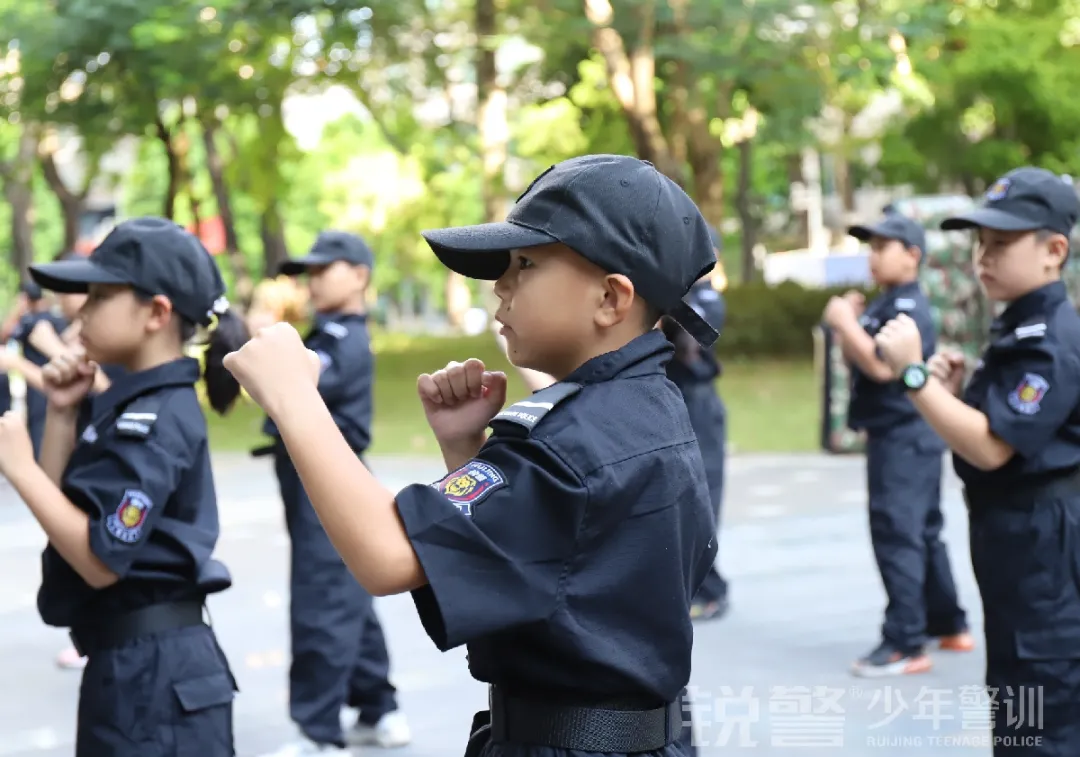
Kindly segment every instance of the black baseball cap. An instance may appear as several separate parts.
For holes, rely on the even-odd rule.
[[[345,261],[353,265],[363,265],[373,269],[374,254],[362,238],[353,234],[337,231],[326,231],[319,234],[309,253],[303,257],[284,261],[278,269],[281,274],[291,276],[303,274],[311,267],[326,266],[338,261]]]
[[[921,225],[916,221],[895,211],[886,211],[885,215],[877,222],[871,225],[856,225],[849,227],[848,234],[865,243],[873,237],[898,240],[908,247],[917,247],[925,256],[926,248],[925,231]]]
[[[473,279],[496,280],[509,268],[510,250],[562,243],[607,272],[625,275],[648,304],[677,321],[706,348],[714,343],[718,334],[682,300],[693,284],[715,266],[716,258],[709,228],[696,205],[684,191],[647,161],[616,155],[588,155],[561,162],[541,174],[518,199],[504,222],[426,231],[421,233],[441,262],[452,271]]]
[[[960,230],[980,227],[1002,231],[1036,231],[1047,230],[1069,236],[1080,217],[1080,200],[1073,185],[1061,177],[1047,170],[1033,167],[1022,167],[1009,172],[997,180],[985,194],[981,205],[973,210],[945,219],[940,225],[943,230]]]
[[[205,326],[212,322],[213,315],[224,313],[228,306],[225,296],[226,289],[216,263],[199,239],[172,221],[156,217],[143,217],[123,222],[116,226],[88,257],[30,266],[30,275],[44,289],[62,293],[86,293],[91,284],[125,285],[151,296],[164,295],[170,300],[175,311],[192,323]]]

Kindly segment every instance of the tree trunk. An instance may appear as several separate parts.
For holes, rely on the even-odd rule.
[[[478,106],[476,116],[480,143],[483,177],[482,189],[485,222],[496,222],[504,220],[507,212],[507,202],[505,182],[505,167],[508,153],[509,131],[507,112],[507,91],[500,85],[496,63],[498,24],[495,0],[475,0],[475,27],[479,42],[476,61]],[[483,286],[481,290],[487,307],[492,310],[498,305],[490,286]],[[448,306],[459,298],[458,290],[464,282],[448,282]],[[464,316],[464,310],[447,313],[454,326],[460,326]],[[461,297],[461,303],[467,311],[471,298]]]
[[[61,253],[74,249],[79,241],[79,229],[81,220],[86,208],[86,201],[90,187],[98,172],[99,162],[95,157],[87,161],[85,178],[81,190],[74,191],[67,187],[60,174],[55,160],[56,140],[48,136],[39,147],[39,156],[44,178],[60,204],[63,219],[64,235]]]
[[[163,210],[165,217],[171,219],[175,219],[176,202],[182,182],[182,167],[174,143],[173,134],[158,113],[155,118],[156,133],[165,150],[168,164],[168,183]]]
[[[3,178],[4,196],[10,207],[11,215],[11,263],[24,277],[29,267],[34,261],[32,226],[33,196],[33,176],[38,140],[36,130],[31,127],[23,127],[19,139],[16,155],[12,160],[0,164],[0,174]]]
[[[786,159],[789,187],[797,185],[805,185],[802,166],[802,156],[797,152],[792,152]],[[793,211],[793,216],[796,221],[798,239],[808,247],[810,238],[809,217],[807,209]]]
[[[231,204],[231,199],[224,175],[224,162],[216,143],[217,125],[207,119],[202,125],[202,130],[208,171],[224,235],[225,251],[234,280],[234,292],[238,300],[245,309],[249,306],[254,290],[254,283],[245,258],[240,251],[235,226],[235,220]]]
[[[584,0],[586,15],[593,26],[593,43],[605,60],[609,85],[616,97],[627,121],[639,158],[649,161],[660,171],[678,183],[683,184],[682,167],[674,158],[658,117],[655,93],[655,61],[653,45],[656,24],[654,0],[644,0],[639,9],[639,36],[632,53],[628,55],[623,38],[613,26],[614,11],[610,0]]]
[[[207,166],[219,214],[223,227],[226,250],[231,254],[239,251],[238,237],[235,228],[235,220],[227,184],[224,175],[224,162],[217,147],[216,140],[217,126],[210,122],[203,122],[203,137],[206,154]]]
[[[753,188],[753,138],[742,140],[738,145],[739,161],[738,181],[735,202],[741,225],[741,281],[745,283],[754,280],[756,273],[756,269],[753,251],[757,241],[758,222],[754,211]]]
[[[277,202],[273,200],[261,215],[260,232],[263,245],[264,259],[264,277],[273,278],[277,276],[279,267],[288,257],[287,247],[284,236],[284,225]]]
[[[692,84],[692,73],[686,61],[682,60],[676,63],[681,91],[677,99],[681,102],[677,112],[681,119],[686,141],[687,159],[692,173],[691,194],[706,220],[715,227],[719,228],[724,216],[724,186],[721,159],[723,145],[709,130],[710,115]],[[686,17],[688,0],[667,0],[673,16],[673,29],[677,40],[689,38],[691,31],[688,27]]]

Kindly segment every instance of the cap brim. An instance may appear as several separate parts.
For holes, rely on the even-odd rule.
[[[511,250],[555,243],[559,240],[546,233],[508,222],[497,222],[478,225],[425,231],[420,232],[440,261],[449,269],[468,278],[486,280],[497,280],[506,270],[509,264]]]
[[[64,294],[79,294],[87,292],[91,284],[128,284],[126,280],[108,272],[90,260],[71,260],[30,266],[29,273],[34,282],[44,289]]]
[[[945,219],[940,225],[941,229],[945,231],[963,230],[975,228],[986,228],[1001,231],[1031,231],[1041,229],[1044,223],[1028,219],[993,208],[978,208],[971,211]]]
[[[292,276],[303,275],[309,268],[323,266],[327,266],[341,259],[340,256],[313,254],[309,254],[303,257],[287,260],[281,263],[278,270],[281,275]]]
[[[894,231],[887,230],[880,226],[857,225],[849,227],[848,232],[849,235],[861,241],[868,241],[875,236],[889,239],[893,239],[897,238]]]

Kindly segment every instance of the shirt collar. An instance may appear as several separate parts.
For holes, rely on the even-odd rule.
[[[194,386],[200,376],[199,360],[184,357],[174,360],[143,371],[126,373],[117,377],[106,391],[92,398],[92,416],[95,420],[117,407],[126,404],[135,398],[155,389],[170,386]]]
[[[664,375],[666,365],[675,350],[661,331],[654,329],[636,338],[618,350],[600,355],[589,360],[566,377],[563,381],[581,384],[593,384],[619,377],[639,376],[653,374]]]

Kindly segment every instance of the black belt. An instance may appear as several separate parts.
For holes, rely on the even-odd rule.
[[[969,509],[999,508],[1008,509],[1030,509],[1040,500],[1075,495],[1080,495],[1080,469],[1049,478],[1033,481],[1025,485],[978,489],[967,487],[963,491],[964,500]]]
[[[202,601],[186,601],[156,604],[92,624],[82,624],[71,629],[70,636],[74,646],[81,656],[91,656],[95,651],[116,648],[134,639],[188,627],[205,624],[203,613],[204,606]]]
[[[618,710],[560,705],[522,700],[507,695],[494,685],[489,690],[491,742],[514,743],[590,752],[613,753],[639,753],[659,750],[676,741],[682,731],[682,712],[679,700],[651,710]]]

